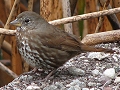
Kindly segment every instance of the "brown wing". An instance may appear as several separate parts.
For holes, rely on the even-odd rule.
[[[49,24],[47,24],[46,27],[44,25],[44,30],[39,30],[43,32],[37,33],[39,37],[39,39],[43,45],[48,47],[53,48],[59,49],[65,51],[74,51],[72,52],[77,51],[79,52],[84,51],[90,51],[95,52],[93,51],[98,52],[111,52],[109,53],[113,52],[111,53],[115,52],[112,50],[101,48],[97,48],[93,46],[89,46],[85,45],[80,42],[80,38],[76,37],[78,36],[72,35],[68,33],[63,30],[61,30]]]
[[[78,38],[73,35],[69,34],[62,30],[54,30],[53,32],[45,33],[47,34],[40,35],[40,41],[41,41],[43,45],[53,48],[60,49],[64,51],[79,51],[80,49],[80,38]],[[56,29],[55,27],[54,29]]]
[[[81,42],[80,44],[80,38],[77,37],[68,33],[67,33],[64,31],[50,25],[50,27],[48,28],[43,28],[48,32],[43,33],[39,33],[40,35],[39,34],[40,38],[40,42],[41,41],[43,45],[53,48],[60,49],[64,51],[80,51],[80,46]],[[46,30],[47,29],[49,30]]]

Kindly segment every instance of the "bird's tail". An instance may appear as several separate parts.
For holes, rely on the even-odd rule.
[[[101,52],[110,53],[114,53],[115,51],[111,49],[107,49],[99,47],[92,46],[82,45],[81,48],[82,52],[83,51],[96,52]]]

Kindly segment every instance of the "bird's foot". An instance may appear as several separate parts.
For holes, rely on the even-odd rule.
[[[41,80],[36,80],[35,83],[44,82],[48,82],[48,80],[52,80],[54,77],[55,72],[56,74],[56,69],[55,69],[49,73],[46,77]]]
[[[49,73],[43,80],[44,82],[45,80],[45,82],[51,78],[54,78],[54,74],[56,73],[56,69],[55,69]]]
[[[45,70],[41,69],[35,68],[31,71],[29,72],[33,73],[41,73]]]

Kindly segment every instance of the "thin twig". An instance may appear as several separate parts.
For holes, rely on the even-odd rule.
[[[64,24],[73,22],[81,20],[86,20],[87,19],[94,18],[102,16],[107,15],[118,13],[120,12],[120,7],[116,8],[107,10],[100,11],[98,12],[89,13],[81,15],[74,16],[65,18],[52,21],[49,22],[50,24],[55,25]]]
[[[1,48],[10,55],[11,55],[11,46],[8,42],[4,40],[3,44]],[[2,26],[3,27],[4,27],[4,23],[0,20],[0,22]]]
[[[6,72],[6,73],[14,78],[15,78],[19,77],[12,71],[0,62],[0,69],[1,69]]]
[[[13,5],[12,9],[8,18],[4,28],[8,29],[9,27],[9,23],[11,20],[13,16],[18,8],[18,3],[19,5],[20,0],[15,0],[14,4]],[[1,47],[5,37],[4,35],[1,35],[0,40],[0,49]]]
[[[16,34],[16,30],[12,30],[1,28],[0,29],[0,34],[7,35],[15,35]]]
[[[115,30],[120,28],[120,24],[118,19],[116,15],[114,14],[110,14],[112,15],[107,15],[107,17],[110,22],[113,29]],[[103,6],[106,1],[107,0],[99,0],[100,5],[103,7]],[[109,4],[107,8],[108,9],[112,9],[112,6]]]
[[[102,15],[99,19],[99,21],[96,28],[95,33],[99,32],[104,20],[104,17]],[[103,10],[105,10],[108,6],[110,2],[110,0],[107,0],[103,6]]]

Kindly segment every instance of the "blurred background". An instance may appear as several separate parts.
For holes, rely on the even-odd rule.
[[[18,8],[14,16],[11,21],[14,20],[17,15],[22,12],[27,10],[31,10],[31,6],[32,7],[34,8],[32,10],[37,13],[42,15],[47,21],[50,21],[63,18],[64,17],[69,17],[71,16],[85,14],[98,11],[115,8],[120,6],[120,0],[19,0],[21,1],[17,0],[19,1]],[[106,31],[119,29],[120,25],[119,26],[120,16],[119,14],[112,15],[101,17],[102,18],[100,21],[100,18],[94,18],[86,20],[83,21],[83,20],[76,22],[71,23],[67,25],[58,25],[56,26],[64,29],[68,32],[72,33],[78,36],[79,38],[81,35],[81,39],[87,34],[93,33]],[[5,36],[5,44],[3,44],[5,48],[0,50],[0,62],[11,70],[18,75],[19,75],[32,69],[32,68],[23,61],[18,52],[16,46],[16,40],[15,36]],[[6,23],[7,20],[10,13],[15,0],[0,0],[0,27],[3,28]],[[7,84],[13,80],[14,78],[12,77],[2,70],[1,71],[1,66],[0,69],[0,87]],[[98,29],[97,27],[100,22],[102,22],[102,25],[101,23]],[[15,29],[15,27],[10,27],[10,29]]]

